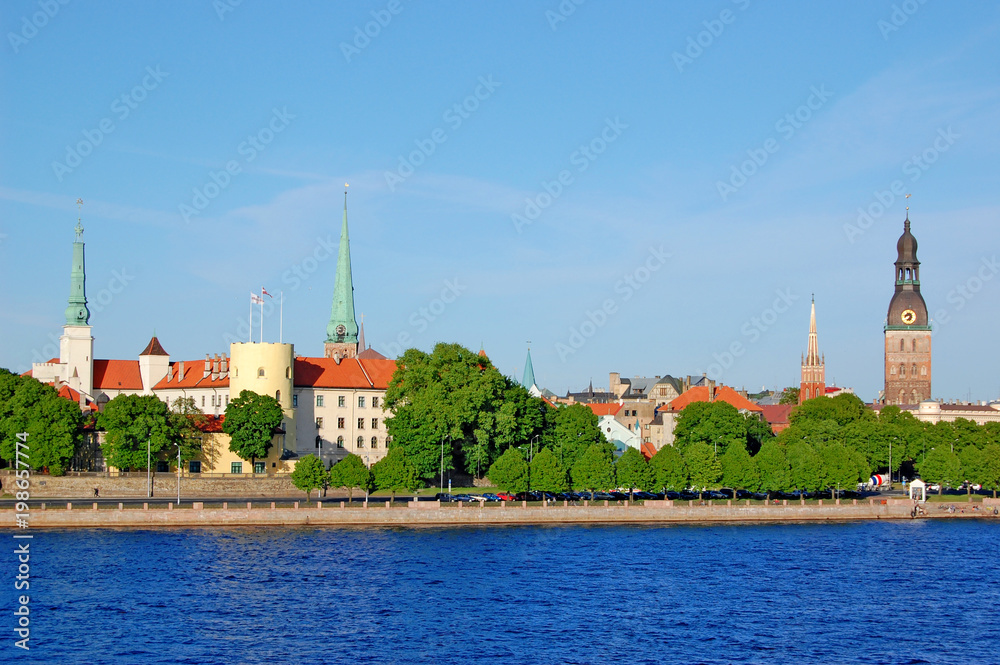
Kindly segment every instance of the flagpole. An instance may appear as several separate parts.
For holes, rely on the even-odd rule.
[[[283,290],[279,294],[279,343],[283,343]]]
[[[252,310],[253,300],[251,297],[249,307],[249,343],[252,343]]]
[[[263,343],[263,320],[264,316],[263,311],[263,286],[261,290],[260,303],[260,343]]]

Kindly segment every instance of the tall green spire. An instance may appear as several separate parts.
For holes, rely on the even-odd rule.
[[[345,190],[344,208],[336,276],[330,321],[327,326],[327,343],[335,343],[358,344],[358,326],[355,316],[347,214],[347,193]]]
[[[521,384],[525,388],[530,390],[535,384],[535,380],[530,352],[530,347],[527,353],[527,357],[523,376]]]
[[[84,243],[82,239],[83,229],[78,211],[78,222],[75,229],[76,238],[73,244],[73,258],[71,274],[71,290],[65,314],[66,318],[66,325],[73,326],[84,326],[88,325],[90,313],[87,307],[87,301],[85,291],[85,260]],[[82,199],[78,199],[77,206],[82,206]]]

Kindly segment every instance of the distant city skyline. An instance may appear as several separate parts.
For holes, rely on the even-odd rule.
[[[827,385],[850,387],[870,402],[883,383],[883,332],[906,205],[920,249],[921,287],[933,325],[933,398],[985,400],[1000,397],[1000,361],[989,351],[1000,317],[998,122],[1000,118],[1000,6],[856,1],[823,7],[738,0],[684,6],[512,2],[499,6],[432,7],[393,0],[352,5],[184,2],[126,8],[17,0],[1,6],[3,96],[0,102],[0,272],[9,286],[0,297],[0,365],[19,372],[53,356],[66,309],[78,197],[87,251],[87,293],[98,358],[135,358],[154,332],[174,358],[202,358],[246,337],[248,292],[285,293],[283,336],[302,355],[322,355],[334,286],[345,182],[350,183],[348,205],[355,305],[369,344],[387,356],[445,341],[485,350],[504,374],[520,379],[530,339],[536,384],[559,394],[607,384],[609,371],[631,376],[715,374],[719,382],[752,391],[798,386],[813,293]],[[264,320],[264,340],[278,341],[278,307]]]

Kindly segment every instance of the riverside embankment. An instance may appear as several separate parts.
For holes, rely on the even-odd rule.
[[[201,503],[132,506],[85,503],[33,505],[28,517],[29,528],[133,528],[166,527],[289,526],[399,526],[578,524],[784,522],[806,522],[938,518],[986,518],[1000,520],[993,512],[1000,501],[986,500],[981,504],[919,504],[909,500],[892,499],[885,501],[850,501],[809,504],[782,502],[778,504],[747,504],[743,502],[686,502],[650,501],[635,504],[598,502],[585,505],[551,504],[441,504],[434,500],[391,505],[387,502],[356,504],[338,502],[278,507],[272,502],[222,503],[220,507],[207,508]],[[16,512],[4,509],[0,514],[0,526],[15,527]]]

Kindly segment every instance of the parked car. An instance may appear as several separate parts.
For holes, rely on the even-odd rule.
[[[452,501],[457,501],[468,502],[473,500],[472,496],[468,494],[458,494],[453,497]]]
[[[502,501],[516,501],[515,496],[505,492],[497,494],[498,499]]]
[[[434,499],[443,502],[450,502],[454,500],[454,498],[451,494],[447,493],[437,493]]]
[[[492,493],[485,493],[481,496],[487,501],[493,502],[497,502],[501,501],[500,497],[496,494]]]

